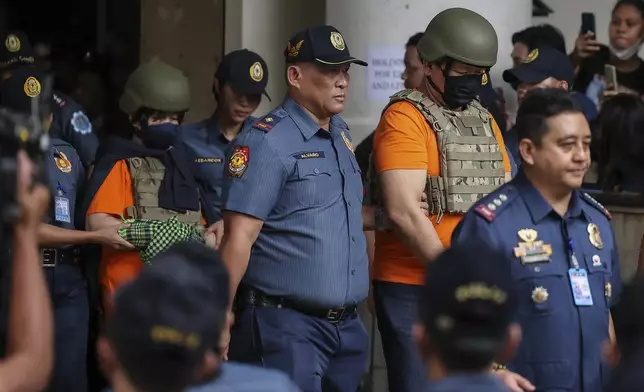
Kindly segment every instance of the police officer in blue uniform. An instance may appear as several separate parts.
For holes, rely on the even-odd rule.
[[[475,391],[480,392],[508,392],[504,384],[490,372],[494,360],[510,360],[520,341],[520,326],[513,321],[517,307],[517,299],[515,295],[515,284],[505,264],[503,253],[480,242],[449,248],[428,266],[426,278],[422,293],[418,300],[421,318],[414,329],[415,337],[426,366],[429,382],[424,392],[437,392]]]
[[[289,375],[302,390],[308,392],[321,391],[323,387],[338,391],[356,392],[365,368],[368,346],[367,335],[357,313],[357,305],[367,297],[369,288],[368,265],[363,227],[361,171],[355,158],[348,126],[339,116],[347,97],[350,64],[367,65],[352,57],[340,32],[332,26],[317,26],[300,32],[290,39],[285,53],[287,66],[288,96],[283,103],[243,132],[234,140],[226,165],[227,173],[223,188],[225,233],[221,248],[222,259],[230,270],[233,295],[241,280],[236,302],[237,312],[230,345],[229,359],[280,369]]]
[[[600,392],[607,380],[609,371],[602,357],[602,343],[609,338],[610,308],[619,294],[621,286],[619,260],[608,211],[588,195],[578,190],[590,163],[589,147],[591,138],[588,122],[567,91],[559,89],[537,89],[528,95],[519,109],[516,126],[523,165],[516,178],[485,197],[467,213],[453,235],[453,244],[466,246],[477,238],[503,250],[506,266],[519,286],[517,318],[523,330],[523,341],[514,360],[505,365],[513,372],[504,372],[505,380],[511,382],[516,373],[525,377],[540,391]]]
[[[245,124],[250,124],[254,119],[251,115],[259,105],[263,94],[267,96],[266,87],[268,80],[268,70],[265,62],[257,53],[244,49],[231,52],[224,56],[216,71],[213,86],[213,91],[218,108],[211,117],[189,125],[183,126],[178,136],[186,149],[188,158],[192,161],[196,178],[202,187],[203,192],[210,196],[216,215],[207,219],[210,224],[221,220],[222,197],[221,192],[222,181],[225,174],[224,163],[230,143],[239,133]],[[218,237],[217,244],[222,240]]]
[[[55,366],[48,392],[87,392],[86,366],[88,323],[89,312],[87,287],[78,256],[78,245],[88,243],[100,243],[116,247],[128,244],[119,236],[116,228],[95,233],[74,230],[74,213],[77,191],[85,179],[85,172],[78,155],[70,144],[60,139],[52,139],[49,151],[45,154],[43,165],[46,182],[52,196],[49,216],[39,229],[39,242],[42,248],[42,261],[53,304],[55,321]],[[44,76],[35,66],[25,66],[16,69],[11,77],[0,82],[0,106],[28,115],[31,113],[32,101],[41,99],[41,92]],[[47,128],[51,122],[51,114],[45,121]]]
[[[52,105],[53,119],[49,132],[52,137],[65,140],[75,148],[81,158],[83,165],[87,168],[93,164],[99,142],[97,136],[93,132],[92,125],[82,107],[68,96],[55,90],[53,97]],[[20,31],[13,31],[4,36],[4,41],[0,49],[0,72],[2,79],[9,78],[16,69],[25,66],[33,66],[35,62],[35,54],[26,34]]]

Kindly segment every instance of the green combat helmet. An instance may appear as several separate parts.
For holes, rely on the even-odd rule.
[[[461,8],[451,8],[441,12],[430,21],[418,45],[418,51],[422,60],[433,62],[446,57],[471,65],[481,67],[493,67],[497,61],[498,47],[498,39],[495,29],[484,17],[473,11]]]
[[[120,109],[127,114],[133,114],[143,107],[164,112],[176,113],[188,111],[190,104],[190,91],[188,79],[181,71],[159,60],[153,60],[139,66],[129,77],[119,102]]]

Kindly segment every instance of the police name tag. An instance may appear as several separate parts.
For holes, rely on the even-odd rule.
[[[61,222],[71,223],[70,211],[69,206],[69,201],[66,197],[55,197],[55,220]]]
[[[593,301],[587,273],[585,269],[579,269],[571,268],[569,271],[569,275],[571,287],[573,294],[575,305],[580,306],[593,306]]]

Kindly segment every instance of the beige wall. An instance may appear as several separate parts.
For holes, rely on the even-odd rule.
[[[168,0],[141,0],[141,38],[140,57],[142,62],[156,57],[182,70],[190,79],[192,107],[187,116],[187,121],[194,121],[205,117],[212,113],[214,106],[211,90],[212,80],[216,64],[219,62],[224,43],[224,0],[194,0],[183,2]]]

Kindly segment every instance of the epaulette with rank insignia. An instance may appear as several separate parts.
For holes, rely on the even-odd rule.
[[[495,194],[485,198],[485,202],[480,201],[472,208],[475,212],[489,222],[492,222],[518,194],[513,187],[509,186]]]
[[[253,124],[253,128],[261,130],[265,132],[268,132],[278,123],[286,116],[279,115],[282,113],[271,113],[259,119]]]
[[[589,194],[585,192],[581,192],[582,198],[583,199],[589,204],[598,210],[603,214],[610,220],[612,217],[609,211],[600,203],[592,197]]]

